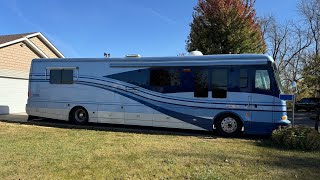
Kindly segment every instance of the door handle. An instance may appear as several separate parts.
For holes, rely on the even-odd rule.
[[[254,104],[255,108],[257,108],[257,104]]]

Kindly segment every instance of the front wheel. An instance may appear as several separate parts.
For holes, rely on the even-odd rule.
[[[74,109],[71,114],[71,119],[75,124],[79,124],[80,125],[85,124],[87,123],[89,118],[88,113],[83,107],[79,107],[75,109]]]
[[[242,127],[242,123],[240,119],[239,118],[235,116],[230,114],[226,114],[219,117],[218,118],[216,121],[215,126],[217,130],[218,134],[228,137],[235,137],[240,135]]]

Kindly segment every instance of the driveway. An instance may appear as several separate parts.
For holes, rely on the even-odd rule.
[[[315,113],[313,112],[295,112],[295,125],[301,125],[309,127],[314,127],[315,123],[315,119],[314,121],[311,117],[315,117]],[[292,112],[288,112],[287,114],[290,121],[292,122]]]
[[[0,116],[0,121],[16,122],[27,122],[28,116],[26,113],[15,113],[17,114],[1,115]]]

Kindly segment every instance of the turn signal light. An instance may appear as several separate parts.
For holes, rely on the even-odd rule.
[[[287,115],[283,115],[285,116],[282,116],[282,120],[287,120]]]

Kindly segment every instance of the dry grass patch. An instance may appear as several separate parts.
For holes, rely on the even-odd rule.
[[[0,122],[0,179],[103,179],[163,179],[167,178],[172,179],[279,179],[287,178],[318,179],[320,164],[320,152],[307,152],[276,149],[257,145],[260,140],[230,139],[216,137],[208,138],[204,136],[159,135],[143,133],[103,131],[73,129],[49,128],[37,126],[14,124]]]

